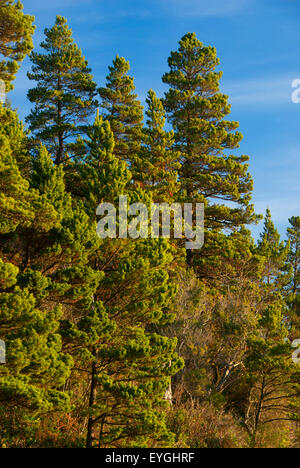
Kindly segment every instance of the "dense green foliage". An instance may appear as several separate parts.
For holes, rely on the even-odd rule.
[[[5,83],[7,92],[12,88],[12,83],[19,68],[20,64],[33,47],[32,40],[32,35],[34,31],[33,22],[34,18],[28,15],[23,15],[23,6],[20,1],[10,0],[0,0],[0,53],[2,57],[0,64],[0,77]]]
[[[117,56],[113,61],[113,65],[109,67],[106,86],[99,89],[99,93],[101,98],[101,105],[104,111],[105,117],[110,123],[115,139],[115,152],[116,156],[126,161],[131,165],[133,165],[138,154],[142,139],[143,117],[143,108],[137,98],[135,91],[134,79],[128,75],[130,68],[129,62],[122,57]]]
[[[98,89],[101,101],[97,114],[96,87],[84,56],[73,40],[65,19],[58,16],[52,29],[45,29],[44,54],[31,53],[32,71],[28,76],[38,84],[27,94],[34,107],[27,119],[32,135],[26,131],[14,110],[0,103],[0,341],[0,388],[0,447],[221,447],[300,447],[300,369],[292,354],[291,342],[299,338],[300,242],[300,217],[291,217],[286,241],[281,240],[268,209],[260,238],[256,243],[245,226],[259,220],[251,204],[252,181],[247,165],[248,157],[232,155],[242,138],[237,123],[227,120],[230,110],[227,97],[219,91],[220,72],[216,72],[219,60],[213,47],[206,47],[191,33],[185,35],[169,59],[169,70],[162,79],[170,88],[161,100],[152,89],[148,92],[145,125],[142,105],[138,100],[128,61],[118,55],[109,69],[106,85]],[[159,238],[98,237],[103,219],[98,209],[100,202],[118,206],[120,196],[127,197],[127,204],[142,203],[150,210],[151,203],[204,203],[206,240],[203,249],[186,254],[182,240]],[[1,61],[0,73],[9,85],[17,69],[17,65],[31,49],[32,18],[23,15],[21,3],[1,2],[0,16],[1,26],[0,45],[2,54],[12,62]],[[15,53],[3,52],[6,43]],[[165,128],[167,118],[172,129]]]
[[[32,65],[32,72],[28,73],[29,79],[37,82],[37,86],[29,91],[28,97],[31,102],[35,103],[35,107],[27,119],[30,128],[34,133],[35,138],[45,144],[51,153],[55,155],[55,162],[59,164],[65,160],[74,143],[74,139],[82,133],[88,121],[88,117],[94,112],[97,101],[95,101],[96,87],[86,61],[81,51],[73,41],[72,34],[64,18],[57,16],[55,25],[50,29],[45,30],[46,41],[41,44],[41,48],[45,50],[45,54],[32,52],[31,57]]]

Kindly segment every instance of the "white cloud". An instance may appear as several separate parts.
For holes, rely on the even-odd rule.
[[[185,17],[225,16],[231,15],[239,12],[249,5],[253,4],[254,0],[207,0],[160,0],[160,3],[164,3],[169,8],[171,13],[176,16]]]
[[[80,6],[80,5],[85,6],[88,4],[90,4],[95,0],[51,0],[51,2],[42,2],[39,0],[27,0],[24,3],[25,12],[28,13],[28,10],[32,9],[33,11],[36,10],[40,11],[43,10],[55,9],[58,7],[64,7],[64,8]]]
[[[289,76],[279,77],[265,77],[261,79],[239,81],[237,82],[227,82],[224,80],[221,87],[221,91],[229,95],[229,100],[232,104],[242,106],[247,106],[247,109],[252,108],[265,108],[278,107],[284,105],[292,105],[291,95],[293,90],[291,86],[292,81],[297,74],[290,74]]]

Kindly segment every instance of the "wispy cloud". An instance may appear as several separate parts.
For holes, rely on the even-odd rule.
[[[54,22],[56,14],[64,16],[68,18],[70,25],[79,26],[83,28],[87,26],[90,28],[101,25],[117,24],[123,21],[134,20],[142,20],[155,15],[154,10],[139,0],[132,0],[128,3],[117,0],[110,0],[108,3],[103,0],[53,0],[49,3],[42,3],[38,0],[27,0],[25,11],[26,13],[35,15],[38,23],[43,23],[44,26],[50,22]],[[159,4],[157,9],[161,10]]]
[[[225,16],[232,15],[241,11],[246,7],[252,5],[254,2],[254,0],[209,0],[211,1],[203,0],[160,0],[160,3],[165,4],[169,8],[171,13],[176,16],[185,17],[198,17]]]
[[[148,4],[147,13],[153,15],[153,9],[157,12],[159,9],[167,7],[168,12],[176,16],[190,17],[197,16],[227,16],[239,12],[248,6],[254,4],[255,0],[201,0],[154,0],[152,8]],[[105,2],[101,0],[51,0],[51,2],[41,2],[38,0],[26,0],[26,10],[47,11],[59,8],[67,9],[71,8],[92,6],[94,11],[98,9],[100,3],[103,9],[106,10],[111,8],[118,15],[125,16],[133,14],[136,15],[141,10],[145,10],[145,5],[139,0],[131,0],[131,2],[124,2],[124,9],[121,2],[114,0],[110,0],[110,2]]]
[[[68,8],[69,7],[85,6],[92,3],[95,0],[51,0],[51,2],[42,2],[39,0],[26,0],[26,2],[24,2],[24,5],[26,13],[30,10],[37,11],[45,10],[47,11],[55,9],[58,7]]]
[[[245,80],[234,82],[228,82],[224,81],[222,84],[222,91],[230,96],[230,102],[236,106],[247,106],[247,109],[268,108],[280,107],[284,105],[292,105],[291,96],[293,90],[291,86],[292,80],[297,77],[297,73],[292,73],[287,76],[279,77],[271,76],[253,80]]]

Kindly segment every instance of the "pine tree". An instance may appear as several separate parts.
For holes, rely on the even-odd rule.
[[[0,133],[8,139],[11,153],[13,157],[18,164],[18,168],[23,176],[28,176],[30,155],[28,149],[28,136],[23,124],[19,119],[16,113],[10,109],[4,106],[0,106]]]
[[[33,47],[32,40],[32,36],[34,32],[34,28],[33,24],[34,18],[23,13],[23,6],[20,1],[10,0],[0,0],[0,54],[4,57],[0,62],[0,79],[3,80],[6,85],[6,92],[13,88],[11,82],[13,81],[21,63],[24,59],[26,55],[30,53]]]
[[[227,96],[219,92],[219,82],[223,73],[215,71],[219,63],[215,48],[203,46],[194,33],[187,33],[179,43],[179,48],[176,52],[172,52],[168,60],[170,71],[163,76],[163,82],[170,87],[163,101],[170,123],[173,127],[175,135],[176,149],[181,154],[181,168],[179,172],[181,185],[181,197],[185,202],[200,203],[205,203],[205,218],[207,235],[206,244],[210,244],[210,238],[214,244],[218,231],[225,229],[235,230],[244,224],[254,222],[253,206],[249,205],[253,183],[247,169],[248,156],[233,156],[227,152],[238,148],[242,135],[237,130],[238,122],[224,120],[230,112],[230,107]],[[191,254],[189,253],[187,262],[191,263]],[[234,203],[236,207],[230,206],[228,202]]]
[[[6,433],[2,433],[2,437],[14,438],[20,432],[24,431],[26,426],[36,425],[40,415],[56,411],[70,411],[70,399],[68,395],[60,390],[70,373],[71,361],[70,357],[61,352],[62,342],[58,332],[62,310],[58,307],[54,307],[46,312],[40,309],[37,304],[37,300],[27,287],[18,284],[22,279],[19,269],[13,264],[5,260],[0,260],[0,305],[1,309],[0,326],[0,338],[6,343],[6,364],[0,367],[0,386],[1,406],[0,417],[2,421],[1,426],[6,428]],[[40,296],[44,293],[48,282],[39,281],[38,288]]]
[[[24,168],[24,161],[29,161],[29,155],[25,151],[25,135],[22,131],[22,126],[18,120],[16,114],[12,111],[1,106],[0,109],[0,123],[5,119],[5,125],[1,125],[0,130],[0,230],[0,234],[13,233],[18,227],[37,226],[40,230],[48,229],[57,223],[58,219],[54,209],[45,199],[41,199],[36,191],[30,189],[29,181],[22,176],[21,168]]]
[[[264,224],[264,228],[257,245],[257,253],[263,257],[264,257],[264,270],[262,278],[264,283],[267,288],[267,291],[274,291],[281,292],[284,285],[289,281],[290,273],[286,268],[286,263],[290,248],[289,243],[285,244],[280,238],[280,235],[275,227],[271,217],[271,213],[269,209],[267,209]]]
[[[293,363],[291,348],[287,339],[289,332],[284,316],[285,311],[280,300],[265,308],[261,315],[256,334],[249,339],[247,356],[245,361],[246,379],[248,386],[248,403],[245,413],[244,421],[250,437],[250,447],[256,447],[260,433],[267,426],[275,423],[279,426],[283,421],[291,421],[300,422],[300,399],[299,366]]]
[[[149,90],[146,102],[148,107],[146,113],[147,119],[147,126],[143,130],[143,145],[138,159],[133,168],[133,176],[135,180],[142,183],[144,187],[152,193],[154,202],[172,202],[174,199],[179,189],[178,176],[178,171],[180,166],[179,159],[179,153],[173,149],[174,141],[174,131],[165,132],[165,111],[162,103],[153,90]]]
[[[257,305],[257,312],[259,312],[259,320],[256,331],[248,341],[248,350],[245,364],[247,383],[249,387],[248,402],[245,418],[245,425],[249,433],[251,446],[256,447],[261,429],[272,422],[289,421],[299,421],[299,415],[300,401],[299,372],[292,360],[292,353],[289,340],[294,331],[288,318],[288,313],[285,300],[287,286],[291,281],[291,270],[287,260],[290,253],[290,242],[284,242],[280,240],[280,236],[272,221],[271,212],[267,208],[264,225],[264,229],[258,241],[255,253],[262,258],[263,266],[260,282],[260,299]]]
[[[28,242],[28,234],[39,233],[40,238],[47,236],[50,231],[59,225],[60,217],[51,201],[30,187],[30,182],[22,176],[14,153],[23,146],[25,135],[19,132],[19,141],[12,141],[12,149],[10,143],[9,120],[12,128],[19,128],[16,117],[12,111],[5,110],[5,114],[8,119],[7,126],[1,126],[0,137],[1,142],[0,157],[0,320],[0,339],[6,343],[6,362],[0,369],[1,426],[6,428],[2,436],[3,444],[6,439],[13,444],[25,438],[24,433],[31,437],[42,415],[50,412],[70,410],[70,397],[60,389],[69,376],[72,363],[70,356],[62,352],[62,343],[59,330],[62,313],[60,305],[51,303],[48,308],[44,308],[42,302],[47,295],[51,283],[41,272],[43,268],[41,263],[36,270],[30,260],[27,248]]]
[[[62,333],[69,349],[75,349],[79,379],[87,377],[86,386],[89,391],[89,403],[83,414],[88,416],[87,447],[103,447],[146,446],[149,440],[167,444],[173,439],[167,428],[161,411],[165,404],[163,398],[171,375],[177,372],[182,365],[175,353],[176,342],[149,330],[154,323],[158,327],[172,318],[168,309],[176,288],[169,278],[168,271],[172,257],[170,247],[165,240],[108,239],[101,239],[98,249],[90,258],[90,264],[102,277],[96,290],[86,305],[85,312],[81,319],[64,321]],[[109,202],[117,206],[120,195],[125,194],[131,175],[125,163],[113,154],[114,142],[109,122],[104,121],[98,116],[93,126],[89,131],[89,138],[86,142],[87,152],[83,162],[76,163],[79,178],[75,180],[77,196],[83,199],[92,226],[96,220],[96,208],[100,202]],[[130,191],[129,203],[141,201],[147,202],[147,196],[142,190]],[[79,318],[79,312],[74,315]]]
[[[82,198],[86,199],[86,207],[91,217],[95,216],[96,209],[100,202],[108,202],[115,201],[117,204],[119,195],[125,191],[125,187],[130,184],[131,178],[126,162],[116,159],[114,153],[115,144],[113,134],[111,130],[110,123],[102,118],[97,111],[97,116],[93,125],[88,129],[87,134],[88,138],[80,140],[81,150],[81,157],[77,157],[72,170],[68,176],[69,189],[73,194]]]
[[[73,146],[77,136],[85,132],[89,117],[94,111],[97,104],[94,98],[96,93],[96,87],[87,62],[72,37],[72,32],[68,27],[66,19],[57,16],[55,25],[50,29],[45,30],[46,40],[40,44],[45,53],[31,53],[31,60],[33,64],[32,72],[28,73],[29,79],[37,82],[37,86],[29,91],[28,98],[35,106],[26,120],[29,124],[30,129],[34,134],[35,138],[45,144],[58,165],[67,159],[68,152],[74,150]]]
[[[295,217],[290,218],[289,221],[290,225],[287,230],[287,235],[290,245],[290,249],[288,259],[288,264],[291,269],[291,277],[286,289],[285,294],[287,297],[287,302],[291,311],[293,315],[300,317],[300,216]]]
[[[71,194],[66,191],[63,167],[55,165],[46,149],[41,147],[37,156],[32,162],[31,186],[38,190],[41,197],[51,203],[59,217],[59,221],[46,236],[32,230],[23,233],[23,240],[26,246],[27,256],[27,268],[42,271],[49,284],[48,295],[44,300],[44,304],[63,304],[63,313],[70,313],[73,308],[85,307],[86,302],[89,302],[102,275],[89,266],[89,259],[99,246],[99,242],[96,231],[96,223],[89,223],[89,219],[80,200],[72,199]]]
[[[99,89],[99,93],[102,100],[101,106],[104,110],[104,116],[110,123],[114,136],[115,144],[115,148],[114,152],[117,157],[128,162],[130,166],[134,166],[134,162],[139,152],[142,136],[143,108],[135,93],[134,79],[128,75],[130,68],[129,63],[122,57],[117,56],[113,61],[113,65],[109,67],[106,86]]]

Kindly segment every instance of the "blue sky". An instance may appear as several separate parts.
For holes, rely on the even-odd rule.
[[[288,218],[293,215],[300,215],[300,105],[292,102],[292,81],[300,77],[300,0],[51,0],[43,3],[39,0],[23,0],[25,12],[36,17],[36,32],[34,40],[36,48],[43,38],[43,28],[53,26],[56,13],[67,18],[75,39],[87,58],[99,86],[104,84],[108,66],[117,53],[129,59],[140,99],[144,101],[148,89],[153,88],[161,97],[166,89],[161,80],[161,76],[167,69],[167,59],[171,50],[176,50],[179,39],[187,32],[195,32],[202,42],[216,47],[221,62],[220,69],[224,72],[220,89],[227,94],[232,105],[231,119],[240,121],[240,129],[245,136],[239,152],[250,156],[250,168],[255,184],[253,199],[257,212],[264,213],[268,206],[280,231],[284,235]],[[32,85],[25,75],[30,65],[27,59],[19,72],[15,85],[15,90],[9,96],[22,118],[29,113],[30,106],[26,98],[27,89]],[[260,230],[261,226],[253,229],[254,235]]]

